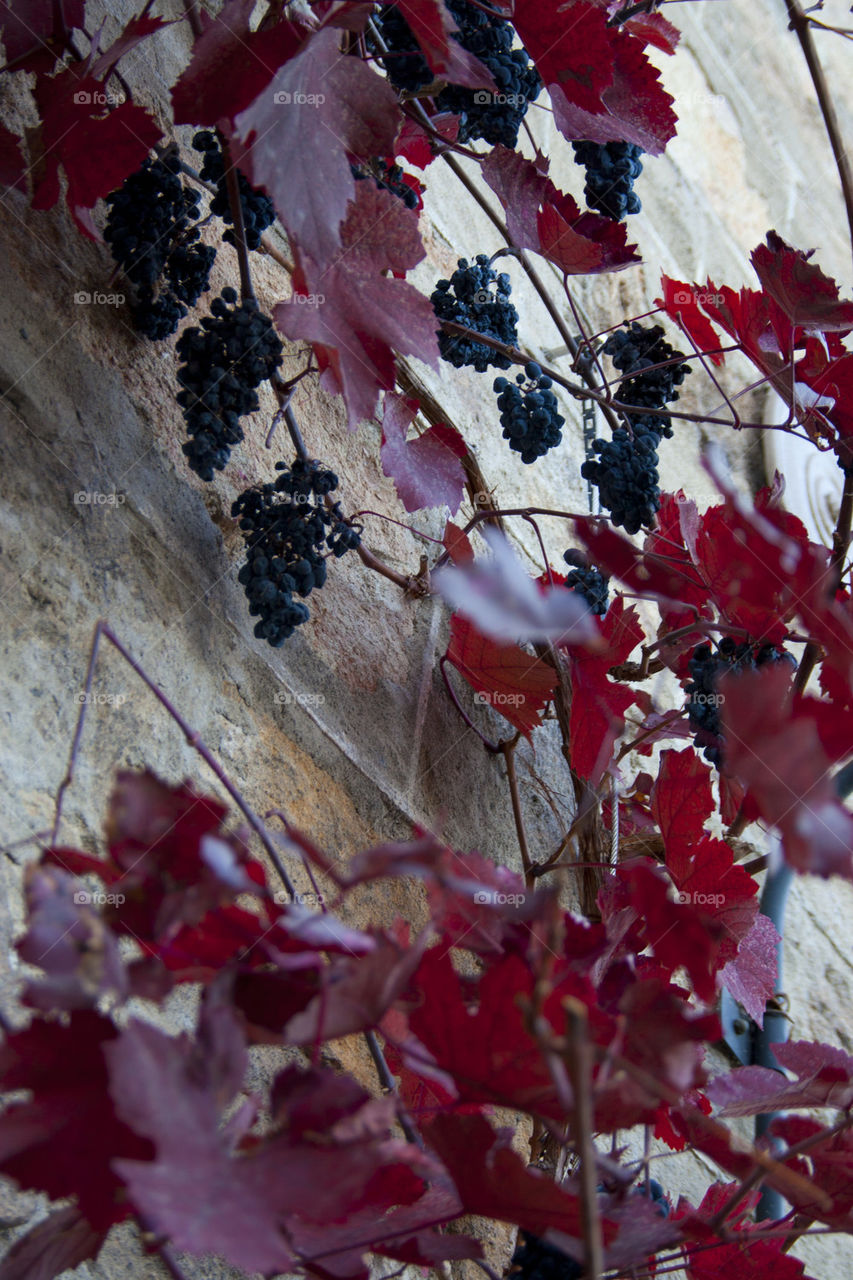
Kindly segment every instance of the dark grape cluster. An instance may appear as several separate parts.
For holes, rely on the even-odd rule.
[[[424,58],[409,26],[396,4],[383,4],[374,20],[378,32],[389,52],[382,54],[382,65],[391,84],[401,92],[416,93],[436,78]]]
[[[610,441],[595,439],[592,444],[598,458],[586,460],[581,467],[581,475],[597,485],[601,506],[609,511],[612,522],[632,535],[638,533],[641,527],[651,524],[660,506],[659,476],[657,472],[659,435],[638,423],[634,425],[632,437],[626,428],[616,428]]]
[[[599,456],[582,464],[581,475],[598,485],[601,506],[609,510],[613,523],[622,526],[631,534],[636,534],[642,526],[651,524],[660,505],[657,449],[661,438],[672,438],[673,430],[669,418],[649,413],[637,414],[625,413],[628,428],[615,429],[610,442],[596,439],[592,447]],[[623,403],[654,409],[680,398],[675,388],[681,384],[691,367],[685,363],[674,363],[658,369],[651,367],[682,356],[664,338],[664,330],[658,325],[645,327],[635,321],[610,335],[603,348],[623,376],[616,396]]]
[[[572,142],[576,162],[586,168],[585,197],[588,207],[615,221],[621,221],[626,215],[641,212],[641,202],[632,188],[643,167],[639,157],[644,153],[639,146],[623,142],[598,143],[586,141]]]
[[[175,331],[181,318],[207,288],[210,270],[215,257],[215,248],[197,243],[200,234],[194,223],[198,215],[199,195],[185,187],[181,180],[179,162],[173,154],[159,159],[146,159],[138,171],[128,176],[120,188],[105,197],[109,212],[103,235],[115,260],[135,289],[131,309],[135,327],[151,340],[163,340]]]
[[[339,557],[360,544],[360,532],[345,520],[337,503],[329,509],[323,499],[338,487],[338,477],[314,460],[296,459],[291,466],[280,462],[275,468],[281,472],[275,482],[244,491],[232,504],[232,515],[239,520],[247,547],[247,558],[238,575],[249,602],[251,616],[258,618],[253,633],[277,648],[309,617],[309,609],[294,596],[304,598],[326,582],[326,554]]]
[[[225,172],[224,158],[218,140],[213,132],[206,130],[196,133],[193,139],[193,148],[203,154],[204,161],[199,175],[206,181],[216,184],[217,192],[211,203],[211,212],[231,225],[232,221]],[[253,188],[238,168],[237,174],[241,208],[247,245],[249,249],[258,249],[263,232],[274,222],[275,212],[272,200],[262,192]],[[228,242],[236,246],[235,233],[230,225],[222,237]]]
[[[513,148],[517,145],[519,129],[530,102],[536,99],[542,87],[541,79],[524,49],[513,49],[514,29],[506,19],[489,14],[464,0],[447,0],[447,6],[460,29],[452,36],[488,68],[497,86],[496,91],[476,90],[450,84],[437,96],[437,109],[460,114],[458,139],[462,144],[479,138],[490,144]]]
[[[418,192],[405,181],[402,167],[390,161],[378,158],[369,165],[350,164],[352,175],[357,181],[372,177],[378,189],[386,189],[403,201],[408,208],[415,210],[418,206]]]
[[[565,551],[563,558],[570,570],[566,578],[566,587],[575,591],[583,597],[594,614],[602,616],[606,613],[609,599],[609,577],[603,575],[597,568],[588,565],[582,552],[572,549]]]
[[[719,768],[724,742],[719,708],[723,697],[717,690],[718,681],[725,674],[758,669],[768,664],[783,661],[796,668],[794,656],[780,646],[767,643],[737,642],[732,637],[724,636],[715,649],[708,643],[697,646],[687,662],[691,680],[684,686],[689,698],[686,708],[696,748],[702,748],[705,759]]]
[[[525,366],[524,374],[518,374],[514,384],[503,377],[496,378],[492,387],[498,394],[497,404],[501,412],[500,417],[504,438],[509,440],[511,449],[519,452],[524,463],[532,463],[562,441],[561,429],[566,420],[559,414],[556,397],[551,389],[553,384],[537,363],[530,361]]]
[[[449,280],[440,279],[430,299],[439,320],[452,321],[513,347],[517,342],[518,313],[510,301],[511,283],[507,273],[496,275],[490,266],[488,255],[478,254],[473,265],[464,258],[458,260],[458,267]],[[441,356],[458,368],[470,366],[483,373],[490,364],[503,370],[511,367],[511,361],[499,352],[472,339],[438,330],[438,339]]]
[[[182,408],[190,439],[182,446],[191,467],[204,481],[212,480],[214,470],[224,469],[230,455],[230,448],[244,438],[239,418],[256,410],[260,403],[255,389],[282,363],[282,346],[270,319],[260,311],[254,298],[238,304],[236,290],[227,286],[211,305],[211,314],[201,320],[201,327],[186,328],[178,341],[176,350],[181,363],[177,376],[182,389],[176,398]]]
[[[602,348],[623,376],[615,396],[620,402],[647,408],[659,408],[680,398],[677,389],[692,370],[688,363],[673,363],[661,368],[652,367],[683,356],[665,340],[663,327],[659,325],[645,326],[636,321],[611,333]],[[645,426],[668,438],[673,434],[668,419],[648,414],[631,416],[631,422],[642,421]]]
[[[519,129],[529,103],[537,97],[542,87],[541,78],[524,50],[513,48],[515,32],[510,22],[464,0],[447,0],[447,6],[459,29],[452,36],[489,69],[497,87],[493,92],[448,83],[435,98],[437,109],[460,115],[458,139],[463,143],[476,139],[513,148],[517,145]],[[415,93],[436,80],[408,24],[396,5],[383,4],[375,22],[388,50],[382,57],[382,63],[392,84],[401,91]]]

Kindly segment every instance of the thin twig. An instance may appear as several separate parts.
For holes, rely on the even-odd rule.
[[[381,1047],[378,1042],[375,1031],[369,1030],[363,1034],[381,1082],[384,1088],[398,1100],[398,1119],[408,1142],[421,1148],[425,1147],[424,1142],[412,1124],[400,1100],[396,1081],[391,1073]]]
[[[785,0],[790,26],[794,31],[802,48],[814,86],[839,173],[851,239],[851,249],[853,249],[853,171],[842,136],[834,104],[814,42],[809,20],[796,0]]]
[[[563,1002],[567,1018],[567,1059],[574,1097],[573,1119],[577,1149],[580,1157],[581,1212],[585,1247],[586,1280],[599,1280],[604,1267],[601,1222],[597,1201],[596,1149],[593,1141],[594,1115],[592,1092],[592,1058],[590,1046],[587,1008],[581,1001],[569,996]]]
[[[504,742],[501,745],[506,766],[516,831],[521,855],[525,882],[528,887],[532,887],[532,879],[531,872],[532,866],[521,806],[515,762],[515,751],[519,738],[517,733],[515,738]]]
[[[218,132],[220,146],[222,151],[230,212],[239,264],[242,301],[255,301],[255,296],[252,280],[239,185],[239,174],[231,153],[230,145],[223,132]]]

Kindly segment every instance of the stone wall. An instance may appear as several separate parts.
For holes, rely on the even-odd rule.
[[[19,194],[0,198],[2,309],[0,313],[0,447],[4,496],[0,517],[0,625],[2,636],[0,775],[4,842],[21,841],[50,826],[53,796],[65,772],[95,621],[104,617],[201,736],[258,811],[276,807],[341,859],[382,838],[408,836],[413,823],[441,823],[447,840],[520,869],[504,765],[484,752],[447,699],[436,664],[447,643],[447,610],[435,599],[415,600],[350,556],[332,565],[326,588],[310,598],[311,621],[278,652],[255,639],[238,578],[240,540],[229,507],[238,490],[271,476],[274,459],[288,454],[282,430],[268,452],[263,442],[276,405],[268,391],[228,469],[207,486],[188,471],[181,450],[183,423],[174,400],[175,346],[137,339],[122,308],[74,303],[78,291],[108,290],[113,265],[106,245],[83,242],[61,209],[34,214]],[[644,259],[640,267],[571,283],[580,313],[595,331],[649,309],[662,271],[681,279],[753,284],[747,255],[771,226],[800,249],[817,246],[820,264],[849,291],[850,247],[835,169],[804,64],[780,0],[733,5],[707,2],[672,7],[685,38],[675,58],[657,57],[682,120],[665,158],[648,160],[639,185],[644,211],[629,224]],[[147,765],[171,781],[190,776],[213,794],[222,790],[160,706],[114,651],[102,651],[63,828],[64,840],[95,851],[114,769]],[[474,447],[488,485],[502,504],[587,509],[579,410],[567,404],[563,447],[533,467],[522,467],[498,434],[490,376],[410,363],[409,374]],[[795,1036],[852,1046],[853,963],[844,942],[853,891],[803,878],[794,886],[786,927],[786,982]],[[340,404],[302,383],[293,403],[311,451],[341,474],[344,506],[382,512],[439,538],[447,512],[422,512],[410,521],[379,466],[379,425],[348,433]],[[425,293],[464,256],[500,248],[495,229],[448,169],[432,165],[423,223],[428,256],[411,277]],[[553,849],[572,810],[571,791],[553,724],[518,751],[521,796],[534,855]],[[128,57],[122,67],[140,102],[167,120],[169,90],[190,46],[186,24],[175,24]],[[711,430],[684,424],[662,449],[662,486],[684,489],[704,506],[716,499],[698,459]],[[366,516],[367,544],[399,572],[412,574],[433,545],[386,521]],[[163,1273],[126,1228],[82,1275],[120,1280]],[[560,346],[560,337],[517,266],[510,264],[524,345],[538,355]],[[529,114],[556,181],[582,198],[582,176],[544,109]],[[725,433],[719,439],[744,492],[764,482],[761,432]],[[34,854],[30,844],[0,862],[7,911],[2,920],[4,958],[21,925],[21,865]],[[666,1156],[655,1171],[669,1192],[700,1196],[715,1171],[691,1156]],[[365,894],[354,914],[357,922],[422,914],[421,898],[383,886]],[[853,136],[846,44],[830,35],[820,41],[846,136]],[[844,1246],[822,1239],[796,1248],[821,1280],[846,1280]],[[265,309],[290,294],[289,279],[272,260],[256,255],[256,288]],[[5,120],[19,131],[34,120],[24,77],[0,85]],[[3,1190],[0,1213],[10,1240],[45,1201]],[[103,16],[107,40],[138,6],[116,1],[87,7],[92,30]],[[711,410],[720,394],[696,376],[683,403]],[[215,290],[236,279],[236,257],[224,246],[212,280]],[[170,1027],[189,1025],[193,1000],[183,992],[166,1009]],[[533,565],[542,565],[534,534],[519,521],[511,533]],[[566,546],[564,527],[553,520],[542,529],[554,565]],[[500,1270],[511,1248],[509,1233],[492,1233],[491,1261]],[[473,708],[474,719],[495,736],[505,723],[487,708]],[[367,1071],[358,1045],[343,1045],[339,1059],[357,1071]],[[729,392],[752,379],[736,360],[724,376]],[[3,1009],[14,1021],[15,972],[4,977]],[[221,1265],[192,1262],[192,1277],[225,1276]],[[750,417],[760,417],[764,397],[754,392],[742,401]],[[558,276],[542,268],[554,298],[562,296]],[[79,494],[113,495],[112,502],[80,501]],[[291,347],[285,369],[300,367]]]

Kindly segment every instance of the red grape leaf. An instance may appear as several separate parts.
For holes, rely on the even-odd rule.
[[[425,931],[412,946],[399,946],[392,937],[380,938],[374,952],[369,956],[352,961],[343,960],[324,969],[322,988],[305,1009],[295,1014],[288,1022],[283,1037],[286,1043],[297,1045],[310,1045],[331,1040],[377,1027],[388,1007],[403,993],[419,963],[429,936]]]
[[[28,983],[24,999],[25,1004],[45,1010],[92,1008],[101,996],[112,995],[121,1002],[129,995],[128,977],[120,956],[117,939],[107,926],[100,912],[90,904],[91,895],[84,893],[82,902],[79,883],[76,878],[55,867],[31,865],[25,869],[25,891],[28,920],[27,933],[17,942],[17,950],[23,961],[43,969],[48,975],[46,980]]]
[[[523,878],[505,867],[497,865],[476,852],[451,852],[427,887],[431,918],[446,944],[460,947],[483,955],[494,956],[509,948],[523,949],[542,931],[535,923],[546,919],[554,897],[549,889],[528,890]]]
[[[475,556],[468,535],[448,518],[446,524],[442,541],[452,562],[460,565],[473,562]]]
[[[70,33],[73,28],[84,28],[85,0],[66,0],[59,6],[52,0],[3,0],[0,4],[0,21],[8,66],[14,63],[15,69],[39,72],[51,71],[56,60],[64,52],[66,32]]]
[[[516,0],[513,21],[518,35],[549,91],[557,85],[567,101],[591,113],[602,112],[602,93],[613,84],[615,48],[619,37],[617,30],[607,27],[607,13],[591,0]],[[580,138],[581,134],[568,135]]]
[[[11,1245],[0,1263],[0,1280],[52,1280],[67,1270],[75,1269],[81,1262],[94,1258],[106,1237],[106,1232],[94,1231],[75,1205],[69,1205],[51,1213]]]
[[[610,57],[613,81],[602,91],[598,108],[591,110],[576,102],[572,96],[574,84],[567,93],[562,84],[553,83],[548,86],[558,130],[568,139],[587,139],[594,142],[625,141],[639,146],[651,155],[660,155],[676,132],[677,117],[672,108],[673,98],[660,85],[660,74],[645,54],[642,41],[621,30],[616,34]],[[534,0],[527,0],[536,10],[539,6]]]
[[[783,1237],[765,1240],[750,1240],[750,1235],[762,1227],[760,1223],[734,1221],[730,1216],[726,1222],[726,1230],[736,1236],[736,1242],[713,1244],[719,1233],[717,1226],[710,1228],[709,1223],[738,1189],[737,1184],[714,1183],[706,1192],[698,1209],[693,1211],[685,1198],[680,1199],[675,1217],[678,1224],[700,1238],[698,1245],[684,1244],[689,1259],[686,1271],[689,1280],[730,1280],[733,1275],[739,1280],[808,1280],[803,1263],[782,1251],[785,1242]],[[740,1200],[736,1212],[737,1217],[754,1207],[751,1198]]]
[[[303,1221],[328,1227],[370,1207],[379,1221],[392,1205],[411,1205],[423,1192],[424,1172],[439,1173],[433,1161],[406,1142],[387,1136],[395,1113],[392,1099],[373,1100],[352,1078],[321,1070],[284,1069],[273,1083],[270,1102],[274,1128],[261,1139],[250,1138],[239,1155],[235,1149],[235,1135],[218,1127],[222,1100],[233,1086],[245,1057],[235,1025],[225,1026],[222,1052],[211,1062],[207,1040],[171,1039],[155,1028],[133,1020],[109,1051],[110,1087],[117,1106],[133,1127],[156,1143],[154,1162],[120,1161],[120,1167],[140,1211],[179,1248],[198,1255],[214,1252],[248,1271],[291,1270],[295,1261],[283,1233]]]
[[[740,1117],[778,1110],[831,1107],[847,1111],[853,1102],[853,1057],[840,1049],[815,1042],[793,1041],[773,1044],[773,1052],[782,1067],[794,1073],[797,1079],[790,1080],[776,1070],[754,1066],[735,1069],[712,1080],[706,1092],[723,1117]]]
[[[790,246],[772,230],[766,234],[766,243],[753,250],[750,259],[765,292],[773,298],[794,325],[815,333],[837,330],[848,332],[853,328],[853,301],[839,300],[837,283],[823,273],[817,265],[807,260],[811,255]]]
[[[718,687],[724,698],[721,709],[727,769],[746,786],[763,819],[779,828],[786,860],[794,869],[827,877],[835,873],[853,879],[853,819],[841,803],[829,775],[829,766],[813,716],[798,714],[792,700],[790,671],[778,663],[735,676],[723,675]]]
[[[373,183],[361,182],[356,213],[346,214],[356,188],[349,161],[394,155],[394,144],[402,121],[395,91],[359,58],[341,56],[338,35],[332,28],[317,31],[277,72],[271,84],[234,122],[246,150],[240,162],[253,183],[267,190],[307,275],[313,278],[309,293],[334,295],[333,276],[346,286],[346,302],[355,312],[353,330],[355,360],[367,343],[357,339],[367,302],[359,296],[366,282],[358,279],[366,262],[377,271],[384,238],[390,242],[387,265],[404,271],[424,256],[416,231],[416,217],[387,192],[376,192]],[[383,297],[365,331],[374,339],[379,313],[386,311],[384,329],[406,334],[401,314],[417,308],[396,294]],[[365,187],[386,201],[366,200]],[[372,304],[378,302],[375,284],[369,295]],[[358,242],[370,230],[367,249]],[[355,256],[357,268],[346,265]],[[341,245],[343,255],[333,262]],[[430,342],[423,344],[429,358]],[[312,272],[307,263],[318,264]]]
[[[100,239],[89,213],[98,200],[116,189],[128,175],[137,169],[161,135],[161,128],[147,111],[127,100],[105,113],[105,85],[91,76],[82,76],[78,69],[83,64],[74,64],[52,78],[39,76],[34,90],[41,117],[39,136],[43,165],[34,189],[33,208],[42,210],[54,207],[60,195],[59,170],[63,168],[67,179],[66,201],[77,226],[88,239]]]
[[[325,388],[344,397],[349,427],[353,429],[374,415],[380,390],[392,391],[395,384],[395,353],[414,354],[428,363],[438,364],[435,314],[427,298],[405,281],[385,278],[383,271],[405,272],[425,256],[417,228],[417,217],[389,192],[376,189],[373,183],[361,181],[341,230],[342,248],[333,260],[319,261],[296,249],[297,267],[293,280],[294,296],[274,309],[276,324],[287,337],[311,340],[322,372],[321,381]]]
[[[513,726],[529,737],[532,730],[542,723],[541,712],[548,702],[557,683],[557,675],[553,668],[517,645],[495,642],[482,635],[473,623],[458,615],[452,615],[450,627],[450,641],[446,656],[485,703],[501,713]]]
[[[483,1115],[437,1115],[424,1129],[424,1136],[440,1156],[451,1175],[467,1213],[517,1224],[537,1235],[556,1228],[576,1238],[581,1232],[580,1198],[567,1192],[538,1170],[530,1169],[510,1144],[511,1130],[495,1131]],[[613,1227],[605,1217],[603,1223],[605,1239],[615,1234]]]
[[[504,205],[510,236],[517,245],[539,252],[568,274],[591,273],[621,269],[638,259],[633,251],[637,246],[627,246],[627,228],[595,213],[581,213],[573,198],[560,192],[547,176],[548,161],[538,152],[535,162],[502,146],[496,146],[482,163],[483,176]]]
[[[282,21],[261,31],[251,32],[249,22],[255,5],[253,0],[227,0],[218,16],[212,19],[202,7],[200,18],[205,31],[195,40],[191,60],[171,90],[175,124],[213,125],[229,123],[260,96],[280,67],[298,53],[308,33],[293,22]]]
[[[622,25],[622,29],[638,39],[659,49],[670,55],[674,54],[681,37],[681,32],[659,12],[646,12],[633,15]]]
[[[700,352],[712,351],[716,353],[709,357],[716,366],[724,365],[725,356],[716,350],[720,345],[719,337],[708,319],[699,309],[699,300],[704,295],[700,286],[687,284],[670,278],[663,273],[660,279],[664,297],[655,299],[655,304],[664,308],[667,314],[695,344]]]
[[[418,402],[387,391],[384,398],[381,455],[383,472],[392,478],[399,497],[408,512],[447,505],[453,515],[459,509],[465,485],[465,472],[460,462],[468,453],[464,440],[456,429],[442,424],[435,424],[406,444],[406,435],[419,407]]]
[[[410,117],[405,118],[395,146],[395,156],[401,156],[416,167],[424,169],[436,158],[431,136],[422,125]],[[455,142],[458,136],[459,116],[451,113],[441,113],[430,118],[430,124],[446,141]]]
[[[113,1161],[119,1156],[143,1160],[151,1157],[151,1144],[128,1128],[112,1106],[107,1093],[107,1069],[103,1054],[118,1034],[111,1021],[92,1011],[73,1011],[66,1025],[37,1021],[25,1030],[9,1035],[0,1049],[0,1078],[6,1091],[25,1089],[32,1093],[31,1100],[11,1102],[4,1111],[0,1128],[0,1168],[23,1187],[45,1191],[52,1199],[76,1196],[81,1212],[93,1230],[101,1232],[127,1217],[130,1210],[122,1178],[114,1170]]]
[[[474,623],[481,633],[498,642],[536,643],[581,646],[595,651],[606,647],[593,616],[581,595],[560,585],[544,587],[529,575],[504,535],[492,528],[482,528],[482,536],[491,549],[491,556],[463,566],[442,566],[432,573],[432,584],[451,607]]]
[[[473,88],[496,89],[494,78],[482,62],[451,37],[450,32],[458,30],[458,25],[442,0],[397,0],[396,7],[407,23],[430,68],[436,76],[453,84]]]
[[[740,942],[736,956],[725,964],[720,973],[721,983],[742,1006],[759,1027],[763,1027],[763,1019],[767,1002],[775,994],[778,972],[777,947],[781,939],[772,921],[760,913],[755,918],[752,928]]]
[[[645,637],[635,607],[626,607],[623,598],[617,596],[599,625],[605,648],[599,653],[576,653],[571,660],[572,699],[570,721],[572,763],[573,769],[594,786],[598,785],[612,757],[614,743],[624,730],[626,710],[636,701],[637,691],[609,678],[609,667],[622,663]]]
[[[591,517],[578,517],[573,521],[579,539],[590,553],[592,561],[604,571],[617,577],[638,594],[655,598],[677,608],[685,598],[684,591],[691,591],[691,601],[696,593],[707,598],[707,589],[695,567],[684,562],[672,565],[660,556],[641,551],[624,536],[616,532],[608,522]]]
[[[20,149],[21,139],[0,123],[0,186],[26,191],[26,183],[25,179],[26,165],[23,154]]]
[[[627,227],[591,212],[582,215],[571,195],[561,195],[558,202],[546,204],[538,214],[537,223],[540,253],[566,274],[594,274],[622,269],[641,260],[634,245],[627,245]]]

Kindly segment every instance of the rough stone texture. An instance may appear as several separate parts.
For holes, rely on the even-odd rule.
[[[407,836],[413,823],[441,823],[447,839],[518,869],[520,862],[502,764],[484,753],[447,700],[436,666],[447,640],[446,612],[437,601],[414,601],[350,556],[332,566],[328,587],[310,600],[312,620],[278,652],[255,640],[237,579],[241,542],[228,510],[238,490],[269,475],[288,444],[281,429],[269,454],[263,444],[275,404],[269,391],[226,472],[206,487],[184,466],[182,420],[174,402],[174,346],[138,340],[122,308],[76,305],[77,290],[105,290],[113,268],[106,246],[83,242],[61,209],[34,214],[15,193],[0,200],[4,252],[0,261],[0,456],[5,500],[0,513],[0,592],[3,664],[0,767],[4,842],[23,840],[48,827],[77,717],[93,625],[103,616],[208,744],[257,810],[275,806],[341,859],[380,838]],[[656,55],[681,116],[678,136],[661,159],[648,159],[639,186],[644,212],[629,223],[644,263],[621,274],[572,281],[572,292],[585,322],[596,331],[649,308],[662,269],[678,278],[754,284],[747,254],[771,226],[798,248],[818,247],[822,268],[849,282],[849,241],[833,162],[801,55],[777,0],[755,0],[752,5],[690,4],[672,10],[685,36],[675,59]],[[114,651],[103,649],[63,828],[64,840],[95,850],[114,769],[149,765],[170,780],[190,776],[211,793],[221,789],[173,723]],[[475,449],[485,476],[503,505],[531,504],[586,511],[579,409],[565,404],[564,446],[532,467],[523,467],[500,437],[489,376],[412,363],[411,370]],[[786,926],[785,979],[795,1034],[852,1048],[853,967],[842,939],[853,900],[850,887],[802,879],[793,888]],[[311,450],[341,474],[343,505],[385,513],[435,538],[443,528],[444,512],[406,513],[379,467],[377,423],[347,433],[340,404],[302,383],[293,402]],[[411,278],[427,294],[459,257],[501,248],[494,226],[438,162],[430,170],[423,229],[428,255]],[[520,789],[534,856],[555,847],[573,807],[555,726],[550,723],[518,751]],[[759,431],[735,435],[682,423],[660,454],[663,487],[682,487],[704,507],[717,498],[698,460],[704,440],[717,436],[744,491],[763,481]],[[125,60],[122,70],[142,102],[167,119],[168,91],[190,48],[186,24],[175,24]],[[82,1276],[126,1280],[166,1274],[124,1227]],[[432,545],[394,524],[366,516],[368,545],[399,572],[413,573]],[[509,261],[524,345],[537,356],[560,346],[560,338],[517,265]],[[351,910],[355,922],[423,917],[422,899],[404,886],[367,889]],[[582,201],[583,180],[546,111],[529,116],[556,181]],[[657,1167],[668,1192],[697,1198],[715,1175],[706,1161],[670,1154]],[[794,1250],[822,1280],[846,1280],[845,1241],[804,1241]],[[852,127],[844,42],[826,36],[820,43],[847,137]],[[19,866],[4,858],[0,870],[8,911],[0,920],[4,957],[22,922]],[[0,1238],[12,1240],[45,1200],[0,1189]],[[35,121],[23,78],[0,85],[4,119],[18,132]],[[264,306],[289,295],[289,281],[274,262],[256,255],[256,285]],[[104,18],[107,41],[139,6],[122,1],[88,8],[90,30]],[[682,398],[687,410],[717,408],[721,395],[696,373]],[[176,1031],[192,1024],[194,998],[182,990],[163,1011],[164,1025]],[[335,1060],[369,1080],[372,1072],[360,1042],[335,1046]],[[511,1231],[488,1227],[489,1262],[500,1272],[510,1255]],[[564,525],[553,520],[541,526],[552,564],[567,545]],[[519,521],[511,532],[532,566],[542,567],[535,535]],[[215,291],[237,276],[234,252],[224,245],[212,280]],[[220,1263],[183,1259],[193,1280],[234,1275]],[[752,379],[747,365],[734,360],[722,380],[730,392]],[[470,713],[493,737],[506,730],[500,716],[479,706]],[[267,1050],[254,1050],[257,1082],[281,1060]],[[15,971],[3,978],[2,1009],[14,1019]],[[745,416],[760,417],[763,397],[758,392],[743,399]],[[75,501],[80,493],[114,495],[110,505]],[[556,272],[540,268],[555,297],[563,288]],[[19,864],[32,857],[32,845],[14,853]],[[630,1134],[631,1152],[642,1153],[642,1138]],[[300,367],[291,348],[286,369]]]

